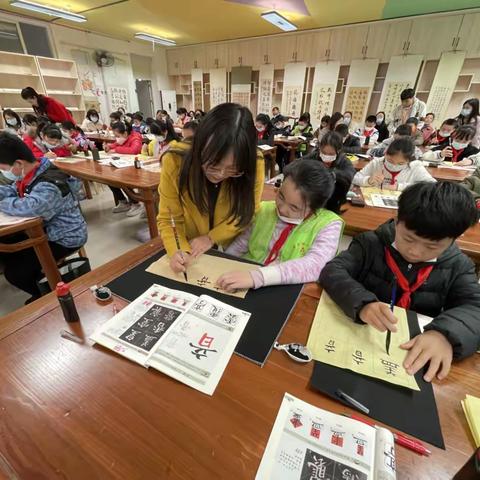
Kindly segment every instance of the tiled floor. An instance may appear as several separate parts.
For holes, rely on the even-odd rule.
[[[146,221],[138,217],[127,218],[124,213],[118,214],[110,213],[114,202],[109,188],[97,185],[98,192],[92,200],[86,200],[82,202],[82,208],[88,224],[89,237],[86,249],[92,268],[97,267],[133,248],[140,244],[135,235],[139,229],[145,227]],[[29,296],[8,284],[0,272],[0,317],[22,306]],[[350,242],[350,237],[343,237],[340,246],[340,250],[347,248]]]

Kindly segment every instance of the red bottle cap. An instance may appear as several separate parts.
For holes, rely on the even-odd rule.
[[[69,292],[70,294],[70,287],[68,283],[60,282],[59,282],[56,287],[56,293],[57,297],[59,297],[67,295]]]

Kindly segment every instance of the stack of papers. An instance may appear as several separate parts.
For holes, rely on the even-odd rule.
[[[477,448],[480,448],[480,398],[475,397],[470,395],[466,395],[466,398],[461,403],[469,426]]]

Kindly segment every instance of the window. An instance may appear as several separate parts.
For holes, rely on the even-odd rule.
[[[26,49],[27,54],[54,58],[51,47],[47,29],[42,26],[20,22],[19,25]]]
[[[18,53],[24,53],[23,47],[20,38],[17,28],[17,26],[15,23],[0,21],[0,51],[4,51]]]

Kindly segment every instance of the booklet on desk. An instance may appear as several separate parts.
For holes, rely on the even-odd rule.
[[[94,341],[141,365],[154,368],[208,395],[212,395],[224,371],[238,341],[250,317],[250,313],[235,308],[205,295],[199,297],[180,291],[169,289],[153,284],[148,290],[111,319],[97,329],[90,338]]]
[[[396,480],[394,438],[392,432],[384,428],[370,426],[353,419],[318,408],[286,393],[284,397],[255,480],[304,480],[309,479],[354,480]]]
[[[216,291],[209,291],[209,295],[236,308],[250,312],[252,317],[248,323],[235,349],[235,353],[263,366],[273,346],[289,317],[301,293],[303,286],[302,284],[265,287],[255,290],[249,290],[245,298],[232,297]],[[113,293],[131,302],[153,284],[160,284],[168,288],[176,289],[196,295],[202,295],[206,290],[198,286],[183,283],[147,272],[146,269],[155,261],[164,255],[166,251],[161,251],[121,275],[107,285]],[[256,265],[252,262],[225,254],[211,249],[208,254],[214,256],[218,256]]]

